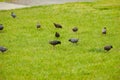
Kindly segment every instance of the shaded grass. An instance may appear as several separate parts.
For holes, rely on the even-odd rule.
[[[120,13],[119,9],[113,8],[115,9],[101,10],[96,8],[96,3],[69,3],[65,4],[57,5],[41,6],[35,7],[22,9],[4,11],[0,11],[0,23],[4,24],[5,27],[3,31],[0,31],[0,35],[1,39],[0,40],[1,46],[6,46],[9,50],[4,54],[0,54],[0,80],[119,80],[120,66],[119,62],[120,58],[119,59],[120,53],[119,41],[120,33],[119,29],[120,17]],[[57,46],[54,48],[49,44],[49,40],[53,40],[56,39],[53,34],[57,31],[60,32],[61,36],[58,40],[62,40],[62,44]],[[68,39],[73,37],[76,37],[80,39],[80,42],[76,45],[69,42],[68,43]],[[104,46],[109,44],[113,44],[113,49],[109,52],[106,53],[103,49],[103,45]],[[53,25],[53,22],[59,23],[63,25],[63,29],[55,29]],[[108,32],[106,36],[101,34],[101,29],[106,25]],[[15,19],[11,18],[10,13],[11,11],[15,12],[17,14],[17,18]],[[35,26],[38,21],[41,23],[42,27],[40,30],[37,30]],[[76,26],[80,29],[77,33],[73,33],[71,29],[75,26]]]
[[[5,0],[0,0],[0,2],[3,2]]]
[[[97,0],[96,3],[97,4],[93,6],[97,9],[103,10],[114,9],[120,9],[120,3],[119,5],[120,1],[120,0]]]

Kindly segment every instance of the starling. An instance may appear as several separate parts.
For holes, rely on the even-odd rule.
[[[55,38],[56,36],[57,38],[61,36],[60,35],[57,31],[55,34]]]
[[[48,43],[54,46],[58,44],[61,44],[61,41],[55,40],[51,41]]]
[[[72,43],[77,43],[79,39],[73,38],[72,38],[68,40]]]
[[[111,45],[107,46],[105,46],[104,49],[105,50],[107,51],[112,50],[110,49],[114,47]]]
[[[72,30],[73,32],[77,32],[78,30],[77,26],[76,28],[75,26]]]
[[[2,24],[0,24],[0,30],[4,30],[2,29],[4,28]]]
[[[16,14],[12,12],[11,11],[11,16],[14,18],[16,18]]]
[[[6,50],[7,52],[7,48],[0,46],[0,50],[3,54]]]
[[[41,26],[38,22],[36,26],[37,29],[41,28]]]
[[[105,26],[102,30],[102,34],[106,34],[106,30],[107,31]]]
[[[63,27],[59,24],[53,23],[56,28],[61,28]]]

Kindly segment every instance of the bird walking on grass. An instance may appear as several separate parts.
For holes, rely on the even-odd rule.
[[[104,50],[107,51],[111,50],[113,47],[112,45],[107,45],[109,46],[104,46]]]
[[[60,35],[57,31],[55,34],[55,38],[56,36],[57,38],[61,36]]]
[[[53,41],[49,41],[49,45],[50,44],[54,46],[55,46],[62,43],[60,42],[62,41],[54,40]]]
[[[3,30],[4,29],[3,24],[0,24],[0,30]]]
[[[0,51],[3,53],[8,50],[7,48],[0,46]]]
[[[11,16],[14,18],[16,18],[16,14],[13,12],[11,12]]]
[[[40,23],[37,23],[36,26],[37,29],[41,28],[41,27]]]
[[[105,26],[102,30],[102,34],[106,34],[107,30]]]
[[[53,23],[56,28],[62,28],[62,25],[61,24]]]
[[[71,38],[68,40],[72,43],[76,43],[80,40],[76,38],[75,38]]]
[[[76,28],[75,26],[72,30],[73,32],[77,32],[78,30],[77,26]]]

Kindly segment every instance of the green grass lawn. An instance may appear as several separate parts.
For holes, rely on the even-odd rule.
[[[112,8],[107,6],[107,10],[105,6],[98,6],[97,3],[66,3],[68,4],[57,5],[41,6],[29,8],[3,11],[0,11],[0,23],[4,25],[4,30],[0,32],[0,46],[4,46],[9,49],[4,54],[0,53],[0,80],[119,80],[120,78],[120,41],[120,7],[114,8],[113,6]],[[54,49],[48,42],[51,40],[57,40],[61,40],[62,44],[57,46]],[[72,44],[67,40],[70,38],[79,38],[78,44]],[[113,50],[112,48],[109,52],[105,52],[102,48],[106,45],[113,45]],[[63,25],[63,29],[56,29],[53,24],[53,22],[59,23]],[[107,35],[102,35],[101,32],[102,28],[106,26],[107,28]],[[40,22],[43,27],[39,30],[36,29],[36,22]],[[77,33],[73,33],[71,29],[76,25],[79,29]],[[60,33],[61,37],[57,39],[53,36],[56,31]],[[17,18],[13,19],[10,15],[12,11],[17,14]]]
[[[0,0],[0,2],[3,2],[5,0]]]

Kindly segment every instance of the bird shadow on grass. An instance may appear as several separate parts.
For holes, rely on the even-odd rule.
[[[102,53],[106,53],[105,52],[103,49],[97,48],[93,48],[88,50],[90,52]]]

